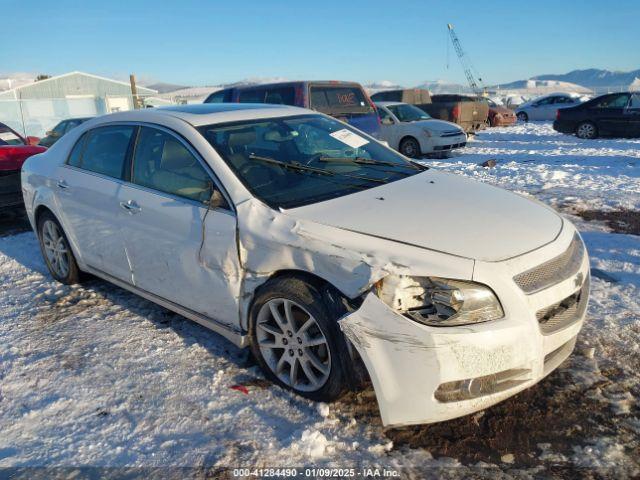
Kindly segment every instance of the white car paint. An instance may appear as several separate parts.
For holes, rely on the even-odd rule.
[[[556,119],[557,110],[564,108],[572,107],[578,105],[584,101],[586,97],[573,93],[554,93],[538,97],[522,104],[518,106],[516,110],[516,116],[520,113],[525,114],[530,121],[547,121]]]
[[[422,154],[430,154],[436,152],[444,152],[464,146],[467,140],[464,130],[454,123],[432,118],[410,122],[402,121],[388,108],[404,104],[400,102],[374,102],[378,109],[381,120],[379,139],[387,142],[391,148],[400,151],[400,142],[407,137],[412,137],[418,140]]]
[[[571,224],[544,206],[496,188],[431,169],[403,180],[320,203],[286,210],[274,210],[253,196],[217,152],[194,127],[237,120],[318,114],[293,107],[239,105],[233,107],[216,105],[125,112],[93,119],[73,130],[43,154],[30,158],[23,167],[23,192],[28,215],[34,228],[37,208],[45,206],[60,220],[81,269],[95,274],[173,310],[224,335],[238,346],[247,346],[248,309],[256,288],[280,270],[308,271],[330,283],[350,300],[362,300],[361,305],[338,321],[343,332],[361,356],[372,380],[385,426],[441,421],[484,409],[536,383],[569,355],[584,319],[584,311],[566,328],[544,336],[536,318],[536,312],[568,297],[588,283],[588,256],[584,253],[578,272],[537,293],[526,294],[514,283],[513,276],[556,258],[567,250],[577,232]],[[230,209],[214,209],[205,218],[206,208],[173,198],[155,201],[148,190],[118,180],[104,186],[101,177],[64,165],[70,151],[83,132],[98,126],[117,123],[144,123],[173,131],[186,140],[208,166],[229,199]],[[489,285],[503,306],[503,319],[457,327],[432,327],[417,322],[388,306],[371,288],[377,281],[411,277],[442,277]],[[441,385],[515,369],[522,370],[519,383],[506,390],[454,402],[440,402],[433,395]],[[130,215],[118,205],[133,201],[143,208],[137,215]],[[564,344],[565,349],[545,364],[545,358]],[[399,289],[398,296],[411,294]]]

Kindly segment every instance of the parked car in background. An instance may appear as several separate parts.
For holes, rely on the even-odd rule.
[[[381,122],[380,133],[380,139],[386,141],[389,146],[410,158],[418,158],[427,154],[441,154],[466,145],[467,137],[462,128],[453,123],[432,118],[417,106],[399,102],[375,102]]]
[[[224,335],[239,347],[250,347],[260,367],[273,382],[315,401],[332,401],[371,378],[384,425],[406,425],[446,420],[482,410],[534,385],[556,368],[572,353],[585,317],[589,293],[589,259],[581,237],[572,224],[550,208],[513,193],[469,178],[428,168],[411,161],[362,132],[331,117],[301,108],[270,105],[219,104],[182,106],[117,113],[96,118],[67,133],[51,150],[26,160],[21,181],[28,214],[50,274],[62,284],[78,283],[81,272],[89,272],[157,303]]]
[[[84,117],[82,118],[72,118],[64,120],[60,122],[51,130],[46,132],[46,136],[40,140],[39,145],[47,147],[50,147],[66,133],[92,117]]]
[[[517,107],[515,111],[518,120],[525,122],[530,121],[545,121],[554,120],[559,109],[572,107],[578,105],[587,98],[574,93],[554,93],[535,98]]]
[[[213,93],[206,98],[204,103],[215,103],[230,102],[280,104],[312,109],[339,119],[375,137],[379,131],[378,117],[373,103],[361,85],[354,82],[332,81],[295,81],[269,84],[231,87]]]
[[[472,134],[481,129],[485,128],[489,109],[487,103],[476,97],[449,94],[431,95],[424,89],[403,89],[401,90],[389,90],[376,93],[371,97],[375,101],[390,101],[407,103],[415,105],[434,118],[455,123],[463,128],[465,132]]]
[[[489,107],[487,121],[487,125],[491,127],[504,126],[510,126],[516,123],[517,118],[514,111],[501,105],[500,105],[491,99],[486,99]]]
[[[553,124],[553,128],[558,132],[576,135],[580,138],[591,139],[601,136],[630,137],[640,137],[640,92],[615,93],[603,95],[571,108],[558,110],[556,119]]]
[[[20,180],[20,174],[22,165],[27,158],[33,155],[44,152],[46,148],[34,145],[39,139],[36,137],[30,137],[24,138],[5,124],[0,123],[0,212],[5,210],[18,208],[23,205],[23,201]]]

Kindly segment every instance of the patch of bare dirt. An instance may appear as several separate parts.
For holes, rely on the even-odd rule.
[[[575,212],[575,214],[588,221],[601,221],[606,223],[613,232],[618,233],[640,235],[640,211],[634,210],[623,209],[621,210],[613,210],[609,211],[599,210],[584,210]]]

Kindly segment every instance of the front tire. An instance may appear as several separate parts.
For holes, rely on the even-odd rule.
[[[422,156],[422,154],[419,142],[413,137],[406,137],[400,142],[399,149],[400,153],[409,158],[418,158]]]
[[[342,359],[347,346],[337,323],[337,317],[323,296],[315,287],[296,277],[282,277],[270,281],[261,288],[254,301],[250,313],[250,328],[251,350],[258,363],[268,378],[285,388],[314,401],[334,401],[346,390],[346,374]]]
[[[592,139],[597,138],[598,134],[596,126],[591,122],[587,121],[585,122],[581,122],[576,128],[576,137],[583,139]]]
[[[526,112],[518,112],[517,115],[517,119],[522,122],[526,122],[525,123],[529,121],[529,118]]]
[[[37,229],[38,237],[42,254],[49,271],[55,280],[64,284],[70,285],[79,283],[80,279],[80,272],[76,260],[66,236],[60,224],[53,214],[49,212],[45,212],[38,218]]]

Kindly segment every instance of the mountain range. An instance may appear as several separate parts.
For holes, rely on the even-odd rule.
[[[573,83],[590,89],[608,87],[617,87],[624,88],[633,83],[636,78],[640,78],[640,69],[628,72],[612,71],[601,69],[585,69],[583,70],[574,70],[564,74],[547,74],[531,77],[532,80],[552,80]],[[503,88],[518,88],[516,85],[524,81],[521,80],[499,85]]]

